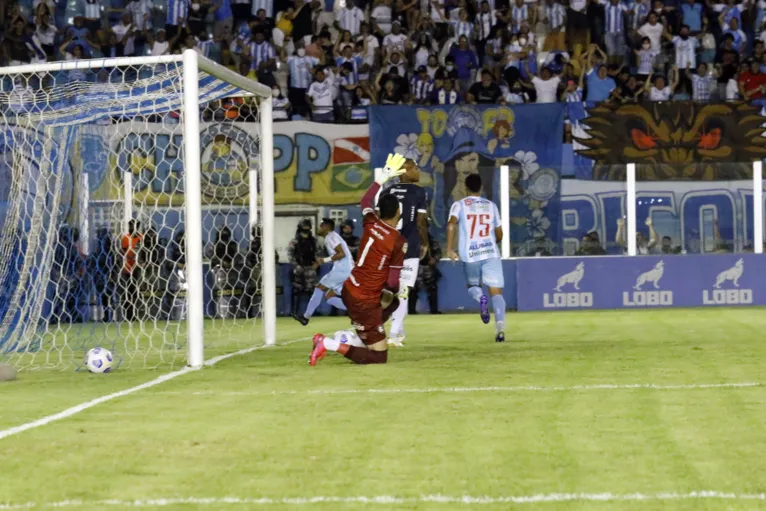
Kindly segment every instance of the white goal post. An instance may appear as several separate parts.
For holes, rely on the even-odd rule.
[[[3,92],[3,103],[10,113],[17,78],[36,83],[29,105],[23,114],[16,111],[5,119],[4,137],[12,138],[11,131],[24,122],[24,128],[43,132],[48,129],[47,111],[38,104],[50,105],[61,96],[77,96],[78,84],[75,79],[65,88],[49,77],[58,73],[84,71],[95,73],[116,69],[140,77],[139,70],[167,66],[179,70],[173,78],[174,95],[165,106],[155,87],[151,100],[144,101],[138,92],[134,93],[126,78],[122,81],[106,79],[102,89],[95,91],[87,90],[87,94],[103,93],[106,115],[147,116],[155,113],[141,111],[142,101],[162,106],[157,111],[179,111],[182,117],[183,153],[183,205],[185,237],[186,321],[186,363],[195,369],[204,365],[206,344],[204,323],[206,315],[204,299],[203,246],[202,159],[200,141],[200,109],[212,101],[221,101],[228,92],[238,97],[247,96],[255,98],[260,118],[258,132],[260,145],[258,166],[244,170],[249,176],[249,203],[244,209],[249,212],[249,233],[256,232],[257,223],[261,233],[260,316],[263,321],[263,339],[266,345],[274,345],[276,341],[276,291],[274,227],[274,158],[271,89],[209,60],[194,50],[187,50],[181,55],[83,60],[46,63],[0,68],[0,80],[13,82],[10,93]],[[132,174],[128,171],[124,193],[130,196],[119,225],[131,221]],[[51,108],[53,117],[73,116],[71,106],[62,110]],[[90,108],[101,108],[100,104],[85,105],[76,115],[87,117]],[[52,260],[51,247],[39,249],[45,255],[35,255],[42,260]],[[216,82],[215,88],[205,81],[205,91],[199,86],[204,75]],[[39,310],[37,316],[30,314],[32,326],[23,327],[30,331],[40,319]],[[41,147],[50,147],[36,140],[34,147],[39,157]],[[83,174],[82,188],[88,189],[87,174]],[[25,213],[35,221],[42,221],[31,213]],[[130,106],[120,109],[119,100]],[[3,341],[3,333],[0,327],[0,349]],[[146,84],[142,91],[147,94],[150,88]],[[37,293],[45,296],[45,288]],[[90,87],[95,84],[83,81]],[[3,265],[0,261],[0,278]],[[60,350],[59,345],[50,351]],[[41,178],[36,186],[44,182]]]

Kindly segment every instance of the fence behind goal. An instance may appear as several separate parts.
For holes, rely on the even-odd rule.
[[[260,156],[273,153],[270,89],[242,77],[189,51],[181,56],[80,61],[0,69],[0,357],[23,369],[77,367],[88,348],[107,346],[124,366],[201,365],[204,357],[275,340],[274,270],[273,241],[273,159]],[[254,121],[244,125],[232,122],[232,109]]]

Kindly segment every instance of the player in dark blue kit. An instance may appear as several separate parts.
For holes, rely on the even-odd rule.
[[[427,254],[428,248],[427,200],[425,190],[417,184],[420,179],[420,171],[418,165],[411,159],[407,159],[404,165],[405,173],[400,176],[400,182],[385,191],[396,196],[400,203],[401,211],[401,219],[397,227],[407,241],[408,247],[404,261],[404,266],[400,275],[400,286],[414,287],[417,278],[420,260]],[[408,297],[400,292],[399,297],[400,302],[399,306],[392,316],[392,322],[388,344],[396,346],[401,346],[405,336],[404,325],[404,320],[408,312]]]

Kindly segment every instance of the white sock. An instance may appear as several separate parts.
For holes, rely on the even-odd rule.
[[[478,303],[483,295],[483,293],[482,288],[478,286],[473,286],[467,289],[471,297]]]
[[[408,298],[399,298],[399,305],[392,315],[392,323],[390,331],[392,337],[399,335],[403,335],[404,331],[404,320],[408,313]]]
[[[335,335],[335,339],[341,344],[346,344],[350,346],[359,347],[367,347],[356,334],[350,331],[338,331]]]
[[[325,347],[328,351],[336,351],[337,353],[340,343],[336,338],[332,337],[325,337],[323,341],[323,343]]]

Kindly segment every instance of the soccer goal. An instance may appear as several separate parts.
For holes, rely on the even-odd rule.
[[[73,61],[0,68],[0,359],[23,369],[78,367],[88,349],[99,345],[111,349],[118,365],[147,367],[188,365],[201,368],[206,357],[275,342],[277,272],[274,245],[272,90],[188,50],[182,55]]]

